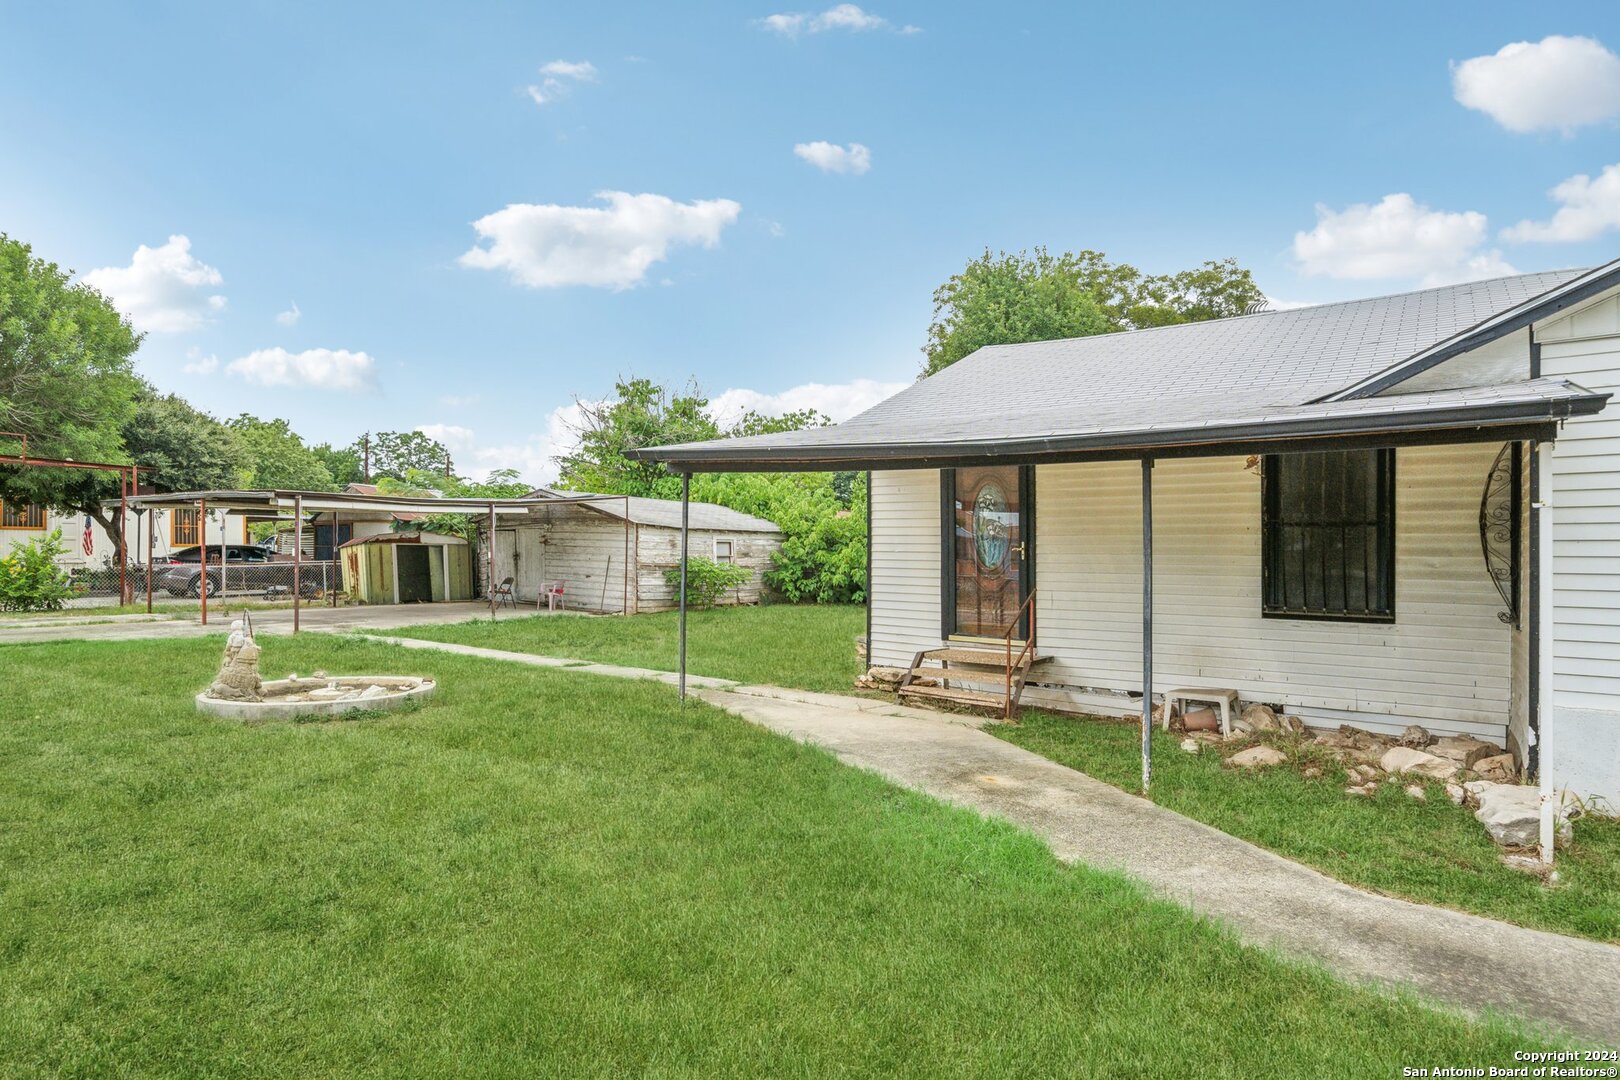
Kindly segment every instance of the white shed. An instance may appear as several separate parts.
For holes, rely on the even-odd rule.
[[[511,577],[518,602],[539,603],[545,583],[561,582],[564,606],[571,610],[638,613],[673,609],[678,599],[665,574],[679,565],[681,513],[680,502],[632,496],[602,496],[540,488],[527,497],[557,499],[556,506],[537,506],[521,518],[504,519],[496,530],[495,581]],[[752,570],[752,578],[719,602],[746,605],[760,602],[764,575],[784,536],[775,523],[715,504],[690,503],[690,555]],[[487,556],[488,532],[480,532],[481,566]]]

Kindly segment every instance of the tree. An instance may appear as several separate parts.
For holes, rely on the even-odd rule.
[[[331,476],[335,486],[340,489],[352,483],[362,482],[363,478],[360,455],[352,447],[344,448],[335,448],[329,443],[321,443],[310,448],[315,457],[324,465]]]
[[[384,476],[378,480],[379,491],[384,494],[411,496],[505,499],[526,497],[533,489],[514,469],[493,470],[482,483],[463,478],[425,470],[410,470],[402,480]],[[476,543],[478,516],[461,513],[436,513],[421,516],[410,523],[409,528],[463,537],[471,543]]]
[[[924,375],[933,374],[986,345],[1059,339],[1239,315],[1263,296],[1249,272],[1230,259],[1206,262],[1194,269],[1166,275],[1148,275],[1128,264],[1110,262],[1104,254],[1089,250],[1053,257],[1043,248],[1036,248],[1033,255],[986,252],[940,286],[934,294],[934,314],[925,347]]]
[[[245,413],[227,423],[237,435],[245,451],[245,465],[239,474],[239,485],[246,490],[292,490],[329,491],[337,488],[332,475],[315,452],[307,446],[284,419],[263,420]]]
[[[683,394],[673,394],[648,379],[633,378],[616,382],[614,398],[601,402],[579,402],[581,421],[573,430],[580,443],[574,452],[557,458],[560,468],[558,486],[572,491],[671,498],[679,495],[680,482],[659,463],[632,460],[624,455],[630,449],[717,438],[721,430],[707,411],[708,402],[693,385]]]
[[[26,434],[30,455],[116,464],[130,461],[122,438],[135,411],[140,382],[133,373],[132,358],[141,340],[112,304],[92,287],[69,284],[70,274],[35,256],[29,246],[0,233],[0,429]],[[0,469],[0,498],[87,513],[116,535],[122,522],[102,511],[102,500],[117,497],[120,482],[116,473],[7,466]],[[21,446],[8,441],[4,453],[17,454]]]
[[[123,443],[134,461],[151,469],[140,474],[143,485],[149,483],[158,491],[191,491],[229,488],[237,482],[247,464],[246,450],[236,432],[210,415],[197,409],[175,394],[161,394],[145,384],[137,397],[134,414],[123,432]]]
[[[449,450],[445,445],[419,431],[403,432],[381,432],[369,435],[370,481],[380,477],[404,479],[410,471],[444,471],[450,463]],[[364,460],[366,448],[360,440],[347,449]]]

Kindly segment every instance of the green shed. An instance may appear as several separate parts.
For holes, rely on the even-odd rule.
[[[367,605],[472,600],[471,548],[462,538],[434,533],[383,533],[350,540],[341,546],[342,584],[348,595]]]

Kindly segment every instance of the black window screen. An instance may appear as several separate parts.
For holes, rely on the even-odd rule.
[[[1263,610],[1266,615],[1390,621],[1394,620],[1394,587],[1395,451],[1389,450],[1319,452],[1268,456],[1263,463]]]

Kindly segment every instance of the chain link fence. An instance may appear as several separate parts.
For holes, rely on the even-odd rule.
[[[125,575],[130,602],[144,604],[148,589],[148,576],[153,603],[196,603],[206,583],[208,598],[229,597],[292,601],[294,590],[294,566],[293,562],[227,563],[222,567],[216,559],[204,568],[196,562],[159,564],[149,568],[131,564]],[[72,596],[65,605],[70,608],[108,607],[119,603],[120,575],[117,565],[92,568],[75,568],[69,571]],[[298,588],[305,601],[327,600],[334,591],[341,591],[341,574],[339,561],[304,561],[298,571]]]

